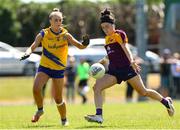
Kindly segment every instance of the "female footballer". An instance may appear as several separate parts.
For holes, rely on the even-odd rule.
[[[68,125],[68,123],[66,115],[66,106],[62,96],[64,83],[64,71],[66,67],[67,58],[68,52],[68,43],[70,43],[80,49],[84,49],[89,43],[89,38],[87,35],[83,37],[83,41],[82,44],[75,39],[66,29],[62,27],[63,17],[62,12],[58,11],[60,10],[56,8],[50,13],[49,17],[50,27],[41,30],[39,34],[38,33],[34,41],[31,46],[27,49],[25,53],[21,58],[21,60],[23,60],[29,57],[30,55],[40,44],[41,42],[43,49],[41,59],[37,74],[36,74],[33,87],[33,94],[35,102],[37,106],[37,110],[33,117],[32,118],[32,122],[37,122],[44,112],[43,109],[43,98],[41,92],[43,86],[47,83],[48,79],[52,78],[52,84],[55,93],[54,94],[54,99],[56,103],[58,111],[60,115],[61,119],[61,123],[64,127]]]
[[[119,85],[122,81],[126,81],[131,84],[131,85],[140,95],[149,97],[158,101],[162,103],[167,109],[169,116],[173,116],[174,114],[174,108],[172,103],[172,99],[169,97],[165,98],[155,91],[150,89],[145,88],[140,75],[139,74],[140,68],[133,59],[133,57],[127,45],[128,41],[128,39],[125,32],[121,30],[115,30],[115,20],[112,14],[109,10],[105,9],[105,10],[101,12],[101,27],[104,32],[106,35],[105,39],[106,43],[105,48],[107,52],[107,56],[98,62],[103,63],[108,57],[109,61],[108,72],[102,78],[97,80],[93,88],[94,92],[94,99],[96,110],[96,114],[94,115],[86,115],[85,118],[87,121],[92,122],[102,123],[103,121],[103,111],[102,113],[103,102],[102,91],[118,83]]]

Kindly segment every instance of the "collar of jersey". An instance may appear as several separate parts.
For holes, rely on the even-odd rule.
[[[62,28],[58,33],[54,32],[50,27],[50,30],[53,34],[58,35],[62,33]]]

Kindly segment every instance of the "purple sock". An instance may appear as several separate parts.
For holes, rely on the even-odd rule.
[[[164,98],[162,98],[161,102],[166,108],[170,108],[168,104],[168,101]]]
[[[102,115],[102,108],[97,108],[96,111],[96,115]]]

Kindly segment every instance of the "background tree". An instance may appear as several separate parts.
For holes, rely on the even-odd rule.
[[[0,41],[3,41],[16,46],[17,40],[20,36],[19,30],[20,28],[20,24],[17,20],[16,14],[15,13],[20,4],[19,0],[14,0],[13,2],[10,0],[0,0],[0,30]]]
[[[48,16],[52,9],[56,7],[60,9],[63,13],[65,17],[63,23],[65,28],[67,28],[70,33],[78,39],[81,40],[81,36],[86,33],[88,33],[92,39],[105,36],[100,28],[100,20],[99,22],[100,15],[100,11],[106,8],[110,8],[113,12],[115,16],[116,20],[116,27],[121,29],[127,32],[129,38],[129,42],[134,45],[135,35],[135,20],[136,6],[135,4],[136,0],[109,0],[106,2],[97,1],[96,3],[85,0],[84,1],[72,0],[62,0],[56,3],[23,3],[18,0],[10,1],[12,0],[0,0],[1,4],[0,5],[0,41],[6,42],[14,46],[29,46],[33,41],[35,36],[41,29],[49,26],[49,21]],[[158,39],[158,33],[157,29],[161,28],[163,20],[163,6],[162,0],[148,0],[148,27],[150,35],[149,36]],[[152,38],[150,38],[149,42],[153,42]]]

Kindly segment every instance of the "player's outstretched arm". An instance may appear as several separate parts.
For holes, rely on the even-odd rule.
[[[31,54],[39,45],[42,39],[42,37],[40,33],[36,36],[36,37],[33,43],[32,44],[26,51],[20,59],[20,60],[24,60],[28,58]]]
[[[77,47],[77,48],[82,49],[86,48],[89,44],[89,40],[90,42],[89,37],[88,35],[84,35],[83,38],[83,39],[82,43],[81,43],[74,38],[70,33],[67,33],[67,36],[66,34],[68,42],[72,44]]]

